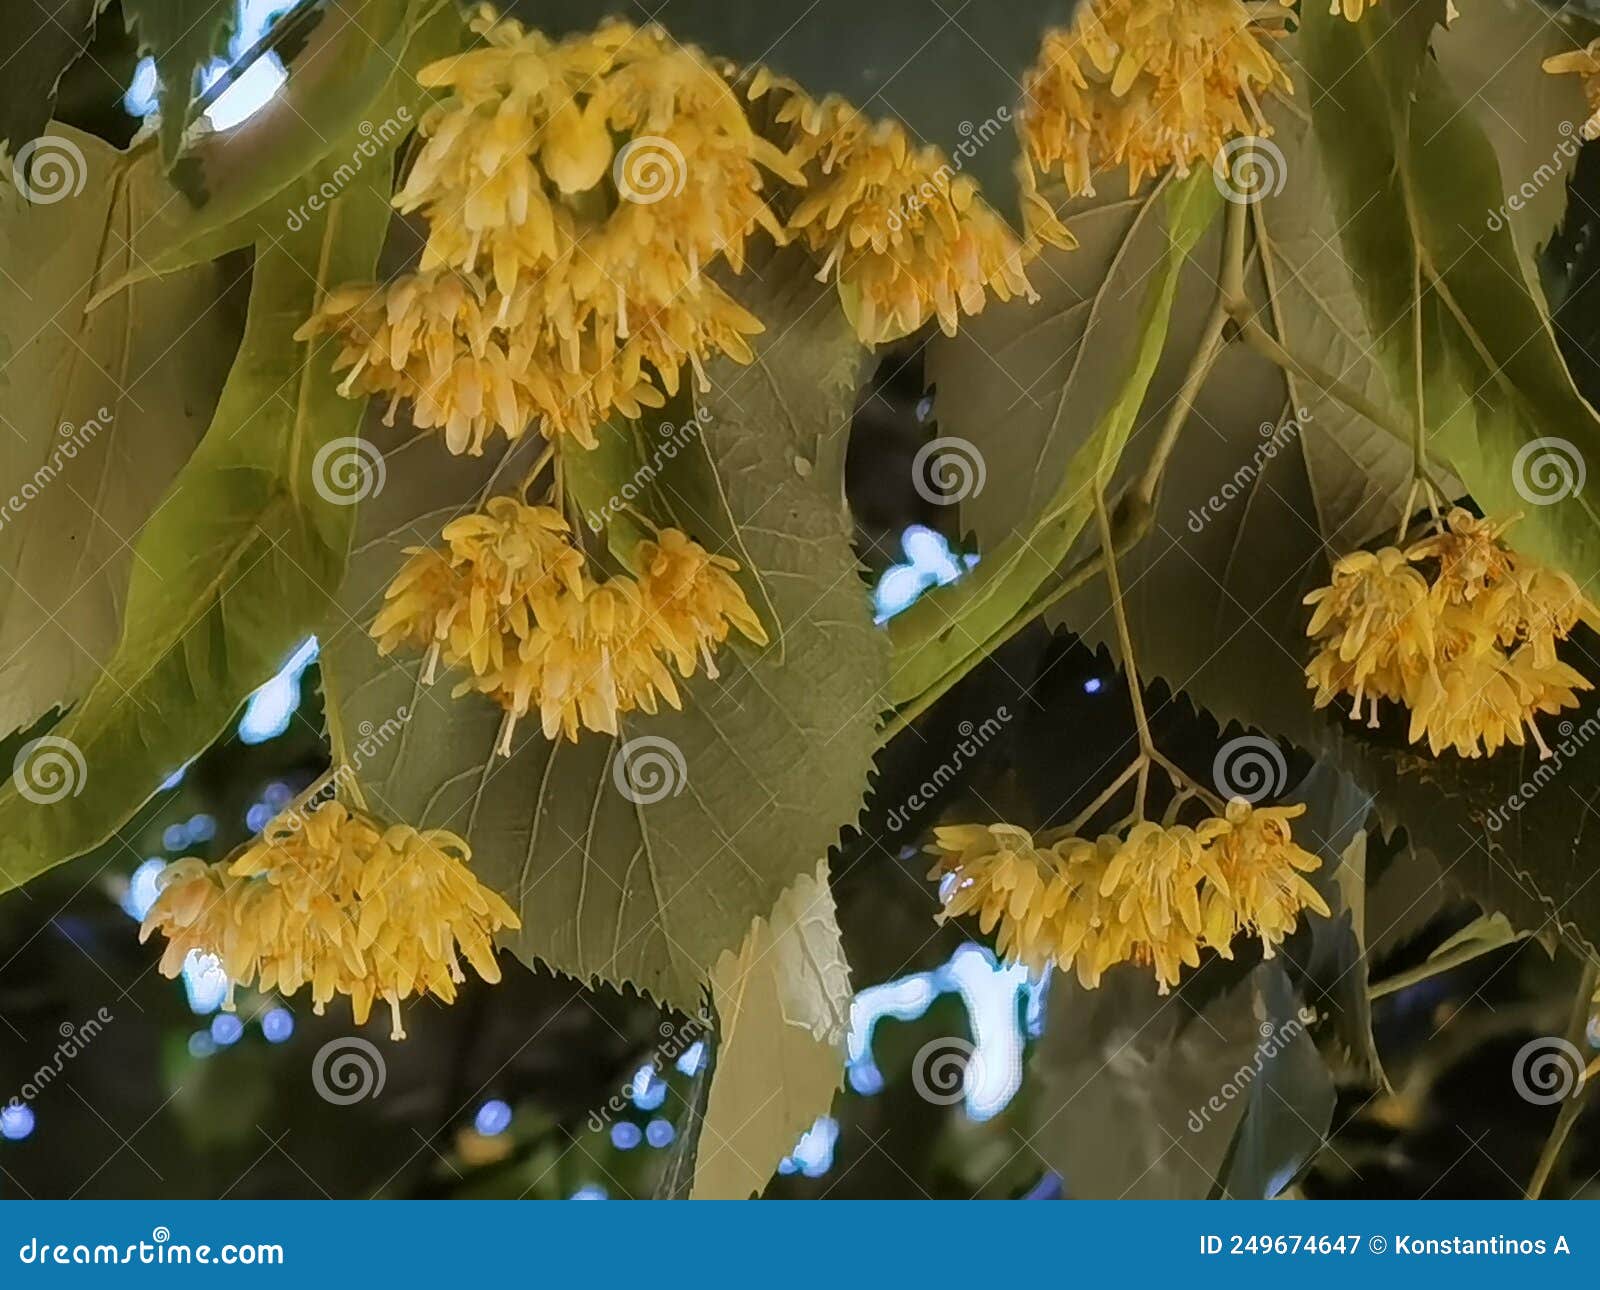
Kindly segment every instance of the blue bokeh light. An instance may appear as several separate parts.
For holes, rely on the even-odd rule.
[[[782,1174],[799,1173],[808,1178],[819,1178],[832,1167],[839,1131],[838,1122],[831,1116],[824,1115],[819,1117],[800,1139],[791,1154],[780,1161],[778,1172]]]
[[[633,1104],[641,1110],[650,1111],[658,1109],[664,1102],[669,1091],[666,1082],[659,1077],[653,1065],[647,1063],[639,1068],[630,1082]]]
[[[25,1103],[15,1102],[0,1108],[0,1137],[10,1141],[22,1141],[31,1135],[36,1125],[35,1115],[30,1106]]]
[[[487,1100],[478,1110],[474,1120],[474,1128],[480,1135],[488,1137],[500,1135],[510,1126],[513,1116],[512,1108],[505,1101],[498,1099]]]
[[[207,110],[206,117],[213,128],[221,130],[237,125],[265,105],[288,78],[279,55],[270,52],[251,65]],[[264,35],[273,20],[294,8],[298,0],[240,0],[227,59],[213,59],[200,69],[199,82],[202,91],[210,88],[227,70],[231,62],[242,57]],[[141,58],[123,99],[124,109],[133,116],[144,118],[157,111],[158,74],[152,57]]]
[[[293,1034],[295,1027],[293,1014],[287,1009],[280,1006],[271,1009],[262,1016],[260,1024],[264,1038],[270,1043],[279,1044],[287,1041]]]
[[[237,1043],[243,1034],[244,1028],[243,1022],[235,1013],[217,1013],[212,1019],[209,1035],[217,1047],[227,1047]]]
[[[283,734],[302,700],[301,685],[302,674],[318,656],[318,643],[313,636],[301,644],[277,675],[252,694],[238,725],[238,736],[247,744],[261,743]]]
[[[217,1011],[227,999],[231,984],[217,957],[192,949],[185,957],[182,975],[191,1011],[198,1015],[208,1015]]]
[[[675,1129],[671,1122],[662,1118],[655,1118],[648,1122],[645,1131],[645,1138],[651,1147],[659,1149],[664,1148],[672,1142],[676,1135]]]
[[[851,1089],[865,1096],[881,1092],[886,1082],[872,1055],[874,1028],[885,1017],[909,1023],[922,1017],[941,994],[956,993],[966,1006],[975,1054],[965,1069],[963,1092],[965,1111],[972,1120],[987,1120],[1006,1107],[1021,1085],[1023,1051],[1027,1036],[1036,1036],[1043,1027],[1044,980],[1032,981],[1024,967],[1001,965],[987,948],[969,944],[959,947],[945,965],[931,972],[913,974],[859,991],[852,1001],[846,1072]]]
[[[908,560],[891,566],[882,576],[875,591],[875,621],[881,624],[904,610],[929,587],[947,585],[956,581],[978,561],[976,555],[956,556],[951,552],[948,541],[940,533],[921,525],[912,525],[902,533],[901,546]]]
[[[676,1068],[680,1073],[692,1077],[698,1073],[706,1057],[706,1046],[703,1040],[697,1040],[683,1053],[676,1063]]]
[[[214,1055],[218,1047],[208,1031],[201,1030],[192,1033],[189,1038],[187,1046],[189,1054],[196,1059],[204,1059]]]
[[[625,1151],[632,1150],[638,1146],[643,1136],[639,1126],[630,1121],[620,1121],[612,1126],[610,1136],[612,1143],[617,1149]]]
[[[127,890],[121,899],[121,907],[128,916],[136,921],[142,921],[159,895],[157,879],[166,865],[166,861],[159,857],[151,857],[143,861],[130,876]]]
[[[605,1188],[598,1184],[589,1183],[579,1187],[569,1199],[581,1201],[609,1200],[609,1194]]]

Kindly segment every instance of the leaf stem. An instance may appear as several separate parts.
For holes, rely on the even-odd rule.
[[[1550,1134],[1544,1145],[1524,1195],[1525,1199],[1534,1200],[1540,1197],[1552,1174],[1565,1144],[1585,1105],[1589,1084],[1589,1071],[1585,1071],[1566,1099],[1562,1102]],[[1595,987],[1600,977],[1600,964],[1586,956],[1571,1012],[1566,1036],[1569,1043],[1582,1043],[1586,1035]]]
[[[1097,485],[1095,492],[1095,512],[1100,533],[1104,566],[1135,722],[1141,753],[1147,757],[1155,753],[1142,696],[1131,635],[1123,603],[1123,594],[1115,556],[1115,542],[1109,515],[1105,504],[1103,485]]]

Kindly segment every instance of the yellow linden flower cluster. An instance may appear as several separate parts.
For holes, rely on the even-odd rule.
[[[1040,59],[1026,80],[1022,132],[1031,164],[1043,173],[1060,171],[1069,195],[1093,195],[1095,173],[1126,165],[1132,193],[1147,177],[1172,165],[1183,176],[1195,162],[1210,166],[1231,137],[1270,134],[1259,99],[1270,88],[1292,93],[1292,83],[1264,42],[1279,31],[1262,24],[1260,7],[1237,0],[1082,0],[1070,28],[1046,35]]]
[[[488,983],[501,979],[491,939],[499,929],[520,927],[516,913],[495,893],[478,882],[468,867],[469,847],[453,833],[384,825],[333,800],[305,812],[285,812],[234,857],[212,865],[190,856],[165,867],[159,879],[161,891],[141,926],[141,942],[158,929],[168,940],[159,966],[166,977],[176,977],[191,950],[218,957],[230,980],[228,1009],[237,984],[290,996],[308,984],[319,1016],[336,993],[350,996],[355,1024],[364,1024],[376,999],[388,1001],[392,1017],[392,1038],[404,1038],[399,1003],[412,995],[430,994],[449,1004],[464,978],[458,951]]]
[[[1584,94],[1591,114],[1582,131],[1584,139],[1592,139],[1600,134],[1600,38],[1588,43],[1584,48],[1549,57],[1541,65],[1546,73],[1558,75],[1574,74],[1582,77]]]
[[[946,335],[955,335],[960,317],[981,312],[990,289],[1003,301],[1017,296],[1037,300],[1024,272],[1025,248],[999,215],[983,201],[975,180],[959,173],[942,152],[933,146],[915,146],[899,122],[873,120],[837,96],[814,101],[794,82],[761,69],[751,78],[750,99],[771,98],[775,125],[788,131],[793,161],[804,168],[806,193],[789,215],[786,227],[824,260],[817,279],[836,279],[845,308],[860,338],[869,345],[900,339],[935,317]]]
[[[1544,758],[1550,756],[1534,718],[1577,706],[1576,693],[1593,687],[1583,675],[1557,658],[1556,649],[1580,620],[1600,629],[1600,612],[1569,577],[1509,548],[1501,538],[1511,522],[1482,521],[1459,507],[1434,524],[1429,535],[1407,547],[1349,554],[1336,563],[1331,584],[1305,597],[1315,608],[1306,632],[1319,646],[1306,671],[1319,709],[1342,695],[1354,698],[1350,716],[1377,728],[1380,700],[1397,701],[1410,711],[1409,740],[1426,740],[1434,756],[1451,747],[1464,758],[1494,753],[1507,743],[1523,747],[1526,730]]]
[[[1210,817],[1194,827],[1139,821],[1125,833],[1090,839],[1071,837],[1046,845],[1024,829],[1008,825],[967,825],[938,828],[930,852],[939,858],[928,876],[941,881],[941,920],[976,912],[983,933],[995,932],[998,953],[1037,972],[1049,964],[1075,971],[1084,988],[1097,988],[1105,971],[1124,961],[1152,968],[1162,994],[1178,983],[1183,965],[1198,966],[1202,946],[1231,959],[1233,938],[1243,931],[1259,937],[1267,957],[1296,927],[1302,910],[1328,915],[1328,905],[1302,875],[1317,869],[1321,860],[1293,843],[1289,821],[1304,813],[1305,805],[1261,809],[1235,798],[1222,818]]]
[[[560,513],[548,506],[532,506],[510,497],[496,497],[480,512],[445,525],[442,547],[412,548],[370,630],[385,656],[402,645],[426,650],[422,679],[433,682],[439,661],[469,674],[455,688],[456,696],[475,691],[488,695],[506,711],[496,750],[509,757],[515,723],[537,707],[545,737],[577,740],[580,727],[615,736],[619,714],[636,710],[655,714],[659,698],[675,709],[682,705],[669,662],[685,680],[703,666],[708,676],[718,675],[713,653],[735,628],[757,645],[766,645],[766,634],[734,578],[737,562],[711,553],[674,528],[640,543],[633,557],[639,576],[594,577]]]
[[[380,393],[415,401],[418,425],[443,429],[450,451],[479,453],[494,429],[515,439],[536,419],[547,438],[567,434],[593,447],[595,427],[614,411],[633,418],[674,394],[685,362],[703,378],[704,362],[718,353],[749,363],[748,337],[763,327],[703,272],[719,260],[742,271],[745,239],[758,225],[777,238],[783,231],[762,197],[762,168],[798,183],[802,179],[784,153],[753,132],[743,105],[717,67],[658,28],[611,21],[592,33],[554,40],[484,8],[472,24],[487,45],[427,66],[418,76],[424,86],[450,92],[420,120],[422,145],[393,204],[402,212],[421,211],[429,228],[419,270],[386,288],[357,284],[331,294],[301,334],[334,333],[343,343],[336,361],[348,393]]]

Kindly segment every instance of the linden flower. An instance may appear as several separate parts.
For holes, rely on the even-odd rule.
[[[1331,584],[1307,595],[1304,603],[1316,606],[1306,634],[1319,642],[1318,652],[1307,669],[1309,683],[1316,689],[1315,707],[1324,707],[1340,694],[1353,695],[1352,719],[1361,720],[1364,705],[1370,703],[1369,725],[1378,726],[1378,699],[1402,697],[1410,683],[1408,679],[1433,653],[1433,619],[1427,583],[1397,548],[1386,548],[1376,553],[1355,552],[1336,561]]]
[[[1008,825],[968,825],[936,829],[933,852],[940,857],[927,877],[952,880],[941,886],[942,909],[938,921],[977,913],[981,930],[987,934],[999,927],[998,953],[1039,973],[1057,956],[1059,939],[1052,924],[1071,894],[1063,869],[1051,851],[1038,849],[1028,831]]]
[[[710,678],[718,675],[713,653],[735,627],[757,646],[766,646],[769,638],[732,575],[740,565],[728,557],[713,555],[678,530],[663,530],[655,541],[640,542],[635,558],[640,568],[643,593],[648,610],[648,628],[655,642],[674,660],[682,677],[693,676],[698,656]]]
[[[1259,936],[1265,957],[1272,957],[1276,946],[1296,929],[1301,913],[1307,909],[1327,918],[1331,910],[1316,889],[1301,875],[1320,869],[1321,859],[1293,843],[1290,821],[1306,811],[1304,803],[1285,807],[1255,807],[1237,797],[1227,804],[1225,824],[1214,842],[1212,861],[1223,881],[1207,893],[1204,916],[1205,942],[1231,959],[1231,940],[1242,930]]]
[[[738,562],[711,553],[674,528],[638,545],[639,575],[595,581],[563,518],[553,509],[499,496],[488,501],[485,512],[462,517],[444,526],[442,548],[410,548],[369,631],[384,655],[403,646],[425,650],[421,679],[431,684],[440,662],[468,674],[453,688],[456,697],[474,691],[489,696],[506,711],[495,750],[509,757],[517,722],[537,710],[545,737],[577,740],[581,728],[616,736],[619,716],[635,710],[654,715],[662,701],[676,710],[682,703],[669,662],[687,679],[702,665],[709,677],[718,675],[714,656],[734,628],[760,646],[768,636],[735,580]]]
[[[1506,546],[1503,535],[1514,520],[1479,519],[1456,507],[1402,555],[1394,548],[1344,557],[1336,567],[1334,583],[1306,598],[1318,606],[1307,633],[1325,639],[1306,671],[1320,707],[1338,693],[1356,694],[1358,716],[1364,695],[1373,700],[1371,724],[1377,725],[1377,699],[1399,700],[1410,710],[1409,739],[1427,743],[1434,756],[1449,748],[1466,758],[1491,755],[1507,744],[1522,747],[1530,734],[1542,757],[1552,756],[1534,719],[1577,707],[1578,693],[1592,688],[1585,677],[1557,658],[1556,647],[1581,622],[1600,629],[1600,612],[1570,577]]]
[[[1291,81],[1261,39],[1264,32],[1243,0],[1083,0],[1071,29],[1047,34],[1038,63],[1026,77],[1023,133],[1031,163],[1045,173],[1059,169],[1070,195],[1092,195],[1094,173],[1126,164],[1132,193],[1150,176],[1171,165],[1183,176],[1194,162],[1210,165],[1229,138],[1270,134],[1258,97],[1272,87],[1292,93]]]
[[[456,835],[395,826],[388,829],[332,800],[302,813],[284,813],[233,859],[211,867],[189,857],[168,866],[159,879],[162,889],[141,927],[141,940],[158,928],[169,940],[160,965],[165,976],[176,976],[189,949],[218,956],[231,982],[226,1007],[232,1009],[235,984],[292,995],[308,984],[317,1014],[338,993],[350,995],[355,1024],[364,1024],[376,998],[389,1002],[393,1039],[405,1038],[399,1012],[402,1000],[426,992],[450,1003],[463,976],[457,957],[458,949],[488,982],[500,980],[490,939],[496,931],[521,925],[504,900],[478,883],[466,866],[470,851]]]
[[[1470,604],[1482,593],[1504,581],[1513,567],[1514,556],[1501,540],[1502,534],[1517,517],[1497,524],[1475,517],[1463,508],[1454,508],[1447,515],[1440,531],[1413,544],[1406,552],[1406,559],[1414,564],[1434,558],[1441,566],[1433,583],[1435,590],[1451,604]]]
[[[505,663],[508,641],[513,650],[534,637],[535,625],[549,632],[565,621],[562,598],[583,598],[583,554],[571,543],[568,524],[552,507],[527,505],[509,496],[490,499],[485,511],[449,522],[442,532],[445,548],[408,548],[408,560],[385,593],[385,604],[369,629],[383,655],[403,644],[426,648],[422,679],[431,684],[441,658],[447,666],[464,666],[480,677],[496,671]]]
[[[1183,967],[1199,965],[1201,947],[1209,945],[1229,955],[1232,936],[1243,930],[1259,935],[1269,956],[1308,909],[1327,916],[1328,906],[1300,875],[1318,868],[1319,860],[1292,843],[1288,821],[1304,811],[1304,806],[1257,809],[1235,800],[1223,818],[1207,818],[1193,828],[1137,821],[1124,836],[1105,834],[1095,841],[1073,837],[1043,848],[1028,831],[1005,824],[941,827],[929,851],[939,857],[928,877],[942,880],[940,921],[975,912],[981,932],[995,934],[997,952],[1038,972],[1049,963],[1074,971],[1084,988],[1096,988],[1109,968],[1125,962],[1151,969],[1163,995],[1179,982]]]
[[[979,195],[975,181],[956,172],[936,147],[915,147],[898,121],[873,121],[836,96],[814,101],[792,82],[761,71],[753,79],[749,95],[755,100],[775,91],[775,122],[790,129],[795,159],[805,162],[806,194],[789,217],[788,228],[825,259],[816,277],[836,280],[844,307],[859,337],[869,345],[896,340],[935,317],[945,334],[955,334],[960,316],[981,312],[989,290],[1005,301],[1017,296],[1037,300],[1023,270],[1024,246]]]
[[[1054,960],[1065,970],[1071,967],[1084,989],[1098,988],[1106,970],[1129,959],[1132,952],[1131,937],[1126,926],[1116,919],[1121,895],[1101,895],[1106,872],[1122,848],[1122,838],[1112,833],[1093,841],[1075,837],[1058,842],[1053,848],[1064,893],[1052,925],[1055,933]]]
[[[1153,967],[1162,994],[1178,982],[1182,965],[1198,966],[1198,939],[1201,931],[1200,886],[1207,878],[1226,896],[1228,884],[1211,857],[1209,845],[1227,825],[1211,818],[1195,829],[1184,826],[1165,827],[1145,820],[1134,824],[1101,877],[1100,896],[1119,897],[1114,921],[1127,932],[1129,960]]]
[[[1600,39],[1595,39],[1582,49],[1548,57],[1542,64],[1543,70],[1551,74],[1575,74],[1583,77],[1583,89],[1591,115],[1582,128],[1583,137],[1590,140],[1600,133]]]
[[[478,882],[469,869],[470,849],[462,838],[446,831],[420,831],[400,824],[387,829],[365,860],[355,888],[358,905],[357,944],[370,967],[365,975],[349,984],[356,1024],[362,1024],[375,997],[390,1003],[395,1039],[404,1038],[399,1015],[399,1000],[426,993],[450,1004],[465,976],[456,957],[458,949],[484,981],[497,984],[501,977],[491,938],[501,928],[519,928],[521,920],[500,896]]]
[[[691,365],[703,387],[711,358],[752,361],[748,339],[762,325],[703,273],[721,261],[742,272],[747,238],[760,228],[781,242],[785,232],[763,197],[764,170],[798,185],[804,179],[784,152],[755,133],[742,103],[717,66],[656,28],[616,22],[556,41],[483,8],[472,23],[486,46],[428,65],[418,75],[423,86],[449,92],[418,123],[423,142],[393,202],[403,212],[419,211],[429,226],[419,270],[383,289],[357,285],[332,293],[299,334],[336,336],[343,393],[387,395],[391,419],[398,400],[410,399],[418,426],[441,429],[451,452],[479,453],[496,430],[514,440],[534,424],[551,440],[565,434],[592,449],[598,426],[613,414],[635,419],[676,392],[681,367]]]

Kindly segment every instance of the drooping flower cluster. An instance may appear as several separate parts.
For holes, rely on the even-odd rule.
[[[1070,196],[1093,194],[1095,174],[1126,165],[1132,193],[1150,176],[1171,165],[1183,176],[1193,164],[1212,165],[1230,138],[1270,133],[1259,98],[1271,88],[1289,92],[1293,86],[1266,43],[1281,29],[1244,0],[1084,0],[1076,9],[1072,27],[1046,35],[1040,58],[1025,81],[1023,132],[1030,163],[1042,173],[1060,172]]]
[[[412,548],[370,630],[384,655],[403,645],[424,650],[423,679],[432,682],[440,662],[465,674],[454,693],[481,692],[506,711],[496,749],[509,756],[516,721],[537,710],[545,737],[576,740],[580,727],[615,735],[619,714],[637,710],[654,714],[660,701],[681,707],[671,665],[687,680],[700,668],[716,677],[715,653],[734,628],[760,646],[768,637],[733,576],[737,562],[711,553],[674,528],[640,543],[633,556],[638,575],[595,576],[559,513],[549,506],[531,506],[507,496],[488,501],[485,512],[465,516],[444,526],[442,547]]]
[[[1409,740],[1426,741],[1434,756],[1451,747],[1464,758],[1492,754],[1506,744],[1522,747],[1530,734],[1542,757],[1550,755],[1535,718],[1578,706],[1577,693],[1592,688],[1587,678],[1557,657],[1556,646],[1582,621],[1600,628],[1600,612],[1570,577],[1508,547],[1502,537],[1511,522],[1480,520],[1458,507],[1412,545],[1346,555],[1336,563],[1331,583],[1305,598],[1315,608],[1307,632],[1319,646],[1306,671],[1318,708],[1344,695],[1353,698],[1351,717],[1378,726],[1380,701],[1398,702],[1410,711]]]
[[[715,65],[657,28],[610,21],[592,33],[554,40],[483,9],[473,24],[487,45],[424,67],[421,84],[450,93],[419,122],[424,141],[394,202],[402,212],[421,211],[429,228],[419,271],[385,287],[357,284],[331,294],[301,335],[336,334],[346,391],[415,402],[417,424],[442,429],[452,451],[478,453],[494,429],[516,439],[535,421],[550,439],[565,434],[592,447],[596,426],[614,411],[633,418],[676,392],[684,363],[700,374],[715,354],[750,362],[747,337],[763,327],[704,272],[718,260],[742,271],[747,237],[758,227],[781,239],[783,230],[763,198],[763,170],[801,181],[785,154],[753,132],[741,100]]]
[[[308,985],[318,1015],[336,994],[349,995],[356,1025],[364,1024],[376,999],[390,1004],[393,1038],[404,1038],[399,1004],[413,995],[430,994],[448,1004],[465,978],[457,955],[465,958],[486,982],[501,979],[491,939],[498,930],[521,926],[511,907],[472,875],[468,845],[453,833],[384,825],[333,800],[304,812],[287,811],[232,858],[211,865],[190,856],[167,866],[159,878],[160,893],[143,922],[141,941],[158,929],[168,940],[160,965],[163,975],[176,977],[191,950],[218,957],[233,987],[246,985],[291,996]]]
[[[1558,75],[1573,74],[1580,76],[1590,115],[1582,128],[1582,137],[1589,141],[1600,135],[1600,39],[1594,39],[1583,48],[1548,57],[1541,66],[1546,73]]]
[[[787,228],[823,259],[819,280],[834,279],[856,332],[868,345],[899,339],[934,318],[946,334],[955,334],[960,316],[980,312],[991,290],[1003,301],[1018,296],[1037,300],[1024,272],[1025,248],[1002,218],[983,201],[976,182],[933,145],[916,146],[900,122],[872,119],[836,95],[815,101],[793,82],[761,70],[751,79],[750,98],[771,100],[774,124],[788,132],[793,160],[803,167],[807,191],[788,216]]]
[[[1095,840],[1072,837],[1044,845],[1028,831],[1009,825],[939,827],[931,853],[939,857],[928,877],[941,880],[942,919],[976,913],[983,933],[995,932],[998,953],[1037,972],[1049,964],[1074,971],[1085,988],[1096,988],[1106,970],[1125,961],[1152,969],[1163,994],[1177,984],[1183,966],[1198,966],[1202,947],[1231,958],[1233,939],[1241,933],[1258,936],[1268,957],[1294,928],[1305,909],[1327,916],[1327,905],[1303,875],[1320,867],[1319,859],[1293,842],[1289,821],[1305,811],[1304,805],[1261,809],[1235,798],[1221,817],[1209,817],[1193,827],[1139,821],[1124,834],[1106,834]]]

